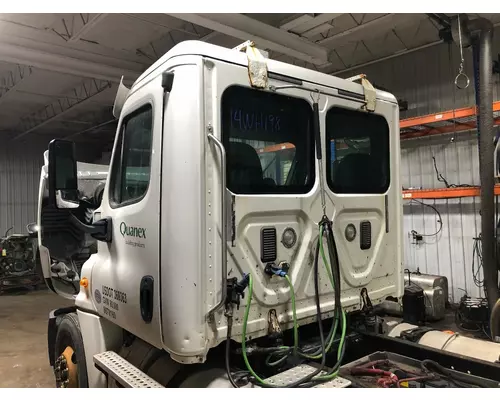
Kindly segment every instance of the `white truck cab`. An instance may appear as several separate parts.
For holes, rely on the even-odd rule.
[[[74,215],[66,220],[75,232],[78,226],[97,240],[97,251],[90,255],[68,286],[51,269],[53,248],[45,242],[42,202],[46,188],[43,175],[40,188],[40,244],[44,275],[56,293],[75,298],[74,319],[78,321],[82,344],[66,345],[81,353],[77,362],[80,386],[102,387],[109,385],[109,377],[95,366],[93,355],[108,351],[119,352],[130,335],[167,355],[176,364],[204,364],[210,352],[227,339],[229,290],[235,282],[252,278],[251,304],[243,304],[231,311],[231,340],[241,343],[245,329],[247,341],[268,337],[274,323],[283,332],[316,323],[318,298],[321,318],[331,320],[336,306],[334,292],[324,259],[318,260],[318,294],[315,288],[315,255],[319,234],[318,224],[326,217],[332,229],[340,278],[340,305],[346,314],[360,309],[360,293],[364,288],[374,305],[391,296],[401,298],[403,289],[399,133],[398,101],[391,95],[347,80],[261,57],[250,44],[246,53],[189,40],[175,46],[141,75],[130,89],[120,86],[115,107],[118,126],[109,172],[97,171],[106,174],[101,202],[85,205],[74,195],[76,170],[69,142],[53,141],[42,174],[49,172],[48,200],[54,211]],[[65,347],[56,343],[58,319],[67,312],[54,312],[48,350],[53,364],[58,360],[68,363]],[[83,207],[87,220],[72,214]],[[319,142],[322,155],[319,159],[316,147]],[[71,285],[79,285],[77,295]]]

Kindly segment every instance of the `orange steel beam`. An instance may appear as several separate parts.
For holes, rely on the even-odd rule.
[[[429,124],[436,122],[444,121],[452,119],[456,119],[468,117],[476,115],[476,106],[472,106],[453,110],[446,111],[444,112],[431,114],[423,116],[416,117],[400,120],[400,128],[409,128],[415,126]],[[500,111],[500,101],[498,101],[493,103],[493,111]]]
[[[474,186],[472,187],[460,187],[454,188],[432,189],[407,190],[403,190],[402,195],[403,199],[407,200],[416,199],[446,199],[455,198],[472,197],[476,197],[480,195],[480,186]],[[500,185],[495,185],[494,191],[495,195],[500,195]]]
[[[416,117],[405,119],[400,121],[400,129],[411,129],[412,127],[428,125],[437,122],[441,122],[476,116],[477,115],[475,106],[469,107]],[[429,127],[425,129],[413,132],[406,132],[401,134],[401,139],[415,138],[430,135],[431,135],[463,131],[477,128],[474,120],[473,122],[460,122],[452,125],[439,127]],[[500,111],[500,101],[498,101],[493,103],[493,112],[497,112]],[[500,118],[495,118],[494,122],[495,126],[500,125]]]
[[[414,132],[406,132],[401,134],[400,138],[404,140],[405,139],[415,138],[424,136],[441,134],[448,133],[465,131],[477,128],[475,121],[474,123],[458,124],[440,127],[432,128],[427,129]],[[494,118],[494,126],[500,125],[500,118]]]
[[[469,107],[438,113],[404,119],[400,121],[400,128],[409,128],[413,126],[423,125],[430,124],[436,122],[445,121],[451,119],[455,119],[467,117],[476,115],[476,106],[471,106],[473,107]]]

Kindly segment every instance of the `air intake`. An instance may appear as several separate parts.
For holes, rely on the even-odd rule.
[[[366,250],[371,248],[371,225],[370,221],[364,221],[360,223],[360,247],[362,250]]]
[[[277,256],[277,235],[276,230],[273,226],[273,228],[263,228],[261,231],[261,261],[264,263],[272,262],[276,260]]]

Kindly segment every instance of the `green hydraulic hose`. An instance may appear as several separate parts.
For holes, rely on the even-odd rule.
[[[324,264],[325,267],[333,289],[335,289],[334,280],[331,270],[331,269],[325,255],[323,244],[323,226],[320,226],[320,239],[321,237],[320,244],[320,251]]]
[[[295,354],[298,347],[298,328],[296,314],[296,306],[292,283],[287,274],[286,278],[291,290],[292,304],[294,319],[294,352]],[[329,266],[324,249],[323,242],[323,226],[320,226],[319,241],[320,250],[324,265],[333,288],[335,288],[334,279]],[[269,366],[276,366],[283,362],[288,356],[289,352],[287,352],[288,346],[282,346],[285,353],[281,358],[273,362],[270,361],[273,355],[276,355],[276,353],[269,355],[266,360],[266,364]],[[325,349],[325,352],[329,352],[334,341],[338,326],[338,319],[335,319],[333,330],[328,343]],[[315,354],[311,355],[302,352],[298,352],[299,355],[307,359],[316,360],[322,358],[321,354]],[[314,352],[318,353],[318,351]]]
[[[258,376],[252,368],[249,363],[246,351],[246,330],[248,321],[249,313],[253,290],[253,280],[251,274],[249,277],[249,295],[247,299],[247,304],[244,315],[242,337],[242,353],[245,364],[248,370],[257,381],[264,385],[268,384]],[[285,274],[285,278],[290,288],[294,328],[294,342],[293,351],[308,359],[317,359],[322,357],[322,355],[309,355],[298,351],[298,328],[296,312],[296,305],[294,289],[289,276]],[[320,225],[320,238],[319,243],[321,255],[331,283],[333,288],[335,289],[334,281],[324,249],[323,244],[323,227]],[[337,358],[340,359],[345,340],[346,328],[346,319],[344,310],[342,308],[342,332],[337,354]],[[267,356],[266,363],[270,366],[278,365],[288,357],[290,348],[287,346],[283,346],[284,356],[278,360],[273,362],[269,361],[272,355]],[[329,374],[314,377],[313,380],[319,380],[323,381],[335,378],[338,374],[339,368]],[[329,351],[333,343],[338,325],[338,318],[334,323],[334,329],[329,342],[325,348],[325,352]]]
[[[296,354],[298,350],[298,328],[296,310],[296,303],[294,289],[291,281],[288,275],[288,274],[284,276],[290,288],[290,292],[292,307],[293,322],[294,326],[293,328],[294,340],[294,345],[293,350],[294,354]]]
[[[268,384],[256,374],[249,363],[246,351],[246,332],[249,314],[253,291],[253,279],[251,273],[249,276],[249,281],[247,302],[244,314],[243,324],[242,331],[242,340],[241,345],[244,362],[248,370],[255,379],[260,383],[264,385]]]
[[[346,330],[346,319],[344,310],[342,310],[342,332],[340,341],[337,354],[337,359],[341,359],[340,358],[342,354],[342,349],[344,345]],[[314,377],[313,380],[323,381],[326,380],[330,380],[334,378],[338,375],[340,368],[337,368],[337,369],[331,372],[330,374],[318,376]]]
[[[333,275],[332,274],[324,251],[323,240],[323,226],[320,226],[320,231],[319,235],[320,239],[319,241],[320,251],[324,264],[326,270],[333,288],[335,288]],[[338,319],[335,319],[333,330],[333,332],[328,343],[326,347],[325,352],[329,352],[330,349],[334,341],[338,325]],[[307,355],[309,354],[300,353],[300,355],[308,359],[320,359],[322,354]]]
[[[346,331],[346,318],[345,313],[342,308],[342,331],[337,353],[337,359],[340,360],[342,354],[342,350],[344,346]],[[334,282],[329,263],[326,257],[323,246],[323,239],[320,242],[320,251],[326,268],[333,287],[335,290]],[[328,374],[319,376],[313,378],[313,380],[321,381],[334,379],[338,375],[340,367]],[[322,234],[322,226],[320,229],[320,234]],[[336,324],[335,329],[336,331],[337,326]],[[337,324],[338,320],[334,323]]]
[[[261,378],[258,376],[251,366],[248,359],[246,351],[246,333],[248,321],[250,307],[252,299],[253,287],[253,279],[251,274],[249,274],[249,285],[248,287],[249,293],[243,319],[242,338],[242,353],[245,365],[250,373],[256,380],[258,382],[265,387],[277,387],[279,386],[274,386],[267,383]],[[295,384],[298,385],[305,379],[311,380],[314,376],[320,372],[319,368],[318,370],[314,372],[306,377],[300,379]],[[294,386],[287,385],[286,387],[292,387]]]

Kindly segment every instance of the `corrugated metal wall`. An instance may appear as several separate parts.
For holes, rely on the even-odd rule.
[[[442,228],[438,235],[424,237],[421,244],[416,244],[410,232],[414,230],[430,236],[439,230],[438,216],[432,208],[413,202],[404,201],[404,266],[412,270],[448,276],[451,301],[458,301],[466,289],[471,296],[484,296],[483,292],[474,283],[472,270],[474,237],[480,234],[480,198],[464,198],[445,200],[425,200],[441,213]],[[409,110],[401,114],[401,119],[405,118],[474,105],[475,99],[473,84],[471,48],[464,51],[465,69],[471,80],[471,85],[465,90],[455,89],[454,82],[460,60],[457,46],[443,44],[343,74],[343,78],[364,72],[372,82],[383,87],[409,103]],[[434,155],[438,169],[450,184],[460,184],[479,185],[479,167],[476,131],[464,134],[409,140],[401,142],[401,178],[403,187],[444,188],[444,184],[438,181],[432,159]],[[500,50],[500,30],[496,29],[493,52],[495,59]],[[494,75],[494,101],[500,98],[499,75]]]
[[[0,236],[3,236],[7,229],[14,227],[9,233],[26,233],[26,224],[36,221],[36,214],[39,182],[41,166],[43,165],[43,154],[44,148],[39,146],[19,146],[5,145],[0,148]]]
[[[26,224],[36,221],[36,212],[38,204],[38,192],[41,169],[43,162],[43,153],[47,148],[48,144],[47,140],[37,140],[31,139],[23,143],[12,142],[0,144],[0,238],[4,235],[7,229],[14,227],[9,233],[26,233]],[[77,160],[90,162],[100,155],[94,148],[79,143],[77,147]]]
[[[434,200],[424,200],[424,203],[434,206],[440,215],[430,207],[424,206],[414,201],[404,201],[403,211],[404,243],[404,265],[411,270],[419,268],[421,272],[448,276],[451,300],[458,301],[465,289],[472,296],[483,296],[482,291],[474,284],[472,268],[474,237],[478,237],[480,230],[480,198],[464,198],[462,199]],[[409,141],[412,143],[403,143],[401,157],[402,155],[401,178],[403,187],[442,188],[444,184],[438,181],[432,158],[435,157],[438,170],[450,184],[479,185],[479,166],[476,136],[470,134],[458,138],[452,142],[447,137]],[[423,241],[417,244],[410,233],[414,230],[423,235]],[[475,263],[477,269],[478,261],[476,256]]]

